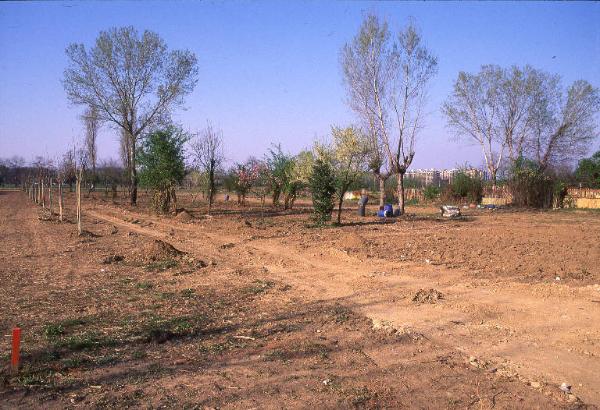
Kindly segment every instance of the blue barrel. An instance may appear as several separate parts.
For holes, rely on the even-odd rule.
[[[385,204],[384,207],[384,212],[385,216],[390,217],[393,215],[393,208],[392,204]]]

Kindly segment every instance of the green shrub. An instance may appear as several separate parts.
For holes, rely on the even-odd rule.
[[[321,225],[330,220],[334,206],[333,199],[333,195],[336,191],[334,174],[330,165],[320,159],[319,159],[314,162],[312,173],[309,182],[312,197],[314,212],[314,219],[317,224]]]
[[[600,188],[600,151],[598,151],[589,158],[582,159],[579,163],[575,173],[578,182],[587,187],[594,188]]]
[[[454,199],[465,199],[471,202],[478,202],[481,200],[483,191],[483,184],[480,178],[476,177],[472,177],[463,172],[459,172],[454,178],[449,188],[451,195]]]
[[[441,193],[441,189],[440,188],[433,185],[429,185],[424,188],[423,194],[424,193],[425,200],[431,201],[435,200],[439,198]]]
[[[509,185],[513,198],[513,203],[518,206],[542,208],[547,208],[552,207],[556,182],[553,178],[541,171],[537,164],[531,161],[525,160],[519,160],[512,170]],[[564,188],[557,186],[556,189],[563,192]]]
[[[157,212],[166,213],[172,200],[176,200],[174,189],[183,179],[185,175],[184,154],[184,145],[189,137],[181,130],[173,127],[169,127],[163,130],[158,130],[146,136],[137,154],[140,167],[140,182],[144,185],[154,189],[153,206]]]

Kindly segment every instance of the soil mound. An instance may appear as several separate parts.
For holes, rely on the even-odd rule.
[[[342,238],[343,242],[344,248],[357,249],[364,249],[368,245],[368,241],[362,236],[356,233],[350,233]]]
[[[159,240],[155,240],[145,247],[142,254],[145,259],[151,261],[159,261],[174,258],[185,254],[185,252],[179,250],[174,247],[170,244],[166,242]]]
[[[436,303],[443,298],[443,294],[435,289],[423,290],[425,289],[420,289],[415,295],[412,300],[413,302],[421,304],[428,303]]]
[[[185,210],[180,211],[175,218],[177,221],[187,223],[185,222],[190,222],[193,218],[193,216]]]

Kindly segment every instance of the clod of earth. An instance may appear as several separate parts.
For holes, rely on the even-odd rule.
[[[443,299],[443,294],[435,289],[423,290],[425,289],[420,289],[415,295],[412,300],[413,302],[422,304],[425,303],[431,303],[431,304],[435,303],[439,300]]]
[[[193,216],[184,209],[180,212],[179,212],[175,218],[177,220],[180,222],[188,222],[192,220],[193,218]]]
[[[158,261],[166,259],[171,258],[177,257],[185,254],[185,252],[179,250],[174,247],[170,244],[161,240],[154,240],[151,244],[144,249],[142,253],[144,259],[151,261]]]
[[[124,259],[124,257],[120,255],[111,255],[107,257],[103,259],[102,259],[101,263],[104,264],[110,264],[123,261]]]
[[[94,233],[86,230],[82,230],[82,232],[78,235],[79,237],[96,238],[100,237],[100,235]]]

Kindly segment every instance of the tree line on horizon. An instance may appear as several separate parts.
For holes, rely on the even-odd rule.
[[[405,176],[416,155],[416,141],[425,124],[428,86],[437,73],[438,59],[425,45],[422,34],[412,21],[394,34],[385,20],[371,14],[366,16],[356,35],[341,48],[339,59],[349,107],[355,115],[354,125],[334,126],[326,141],[315,141],[312,147],[296,155],[285,154],[280,146],[274,146],[262,159],[250,158],[225,172],[224,137],[210,123],[200,132],[188,132],[171,120],[171,113],[183,104],[198,82],[197,56],[187,50],[171,50],[157,33],[147,30],[140,34],[133,26],[102,30],[91,48],[74,43],[66,49],[69,64],[64,73],[63,83],[69,102],[84,109],[82,118],[84,137],[78,149],[70,149],[55,165],[62,180],[68,181],[69,170],[79,166],[89,168],[90,180],[97,180],[97,137],[100,126],[110,126],[120,134],[121,164],[111,161],[100,164],[105,182],[116,181],[119,168],[125,167],[130,205],[136,205],[139,183],[156,188],[157,208],[166,209],[171,201],[176,201],[175,189],[193,169],[208,188],[209,212],[219,183],[238,193],[241,202],[250,191],[263,199],[270,194],[275,205],[282,201],[286,208],[292,206],[299,190],[314,183],[313,172],[331,173],[328,191],[341,209],[344,193],[368,173],[379,183],[379,204],[384,205],[387,180],[395,176],[396,201],[403,214],[405,203]],[[477,143],[481,147],[485,165],[495,187],[499,171],[504,168],[512,179],[520,178],[526,189],[532,189],[533,184],[551,185],[556,182],[557,170],[588,152],[598,137],[599,90],[586,81],[580,79],[565,88],[559,76],[531,67],[483,65],[477,73],[459,72],[442,109],[448,126],[460,140]],[[591,175],[597,154],[584,163]],[[595,183],[592,175],[586,183]]]

